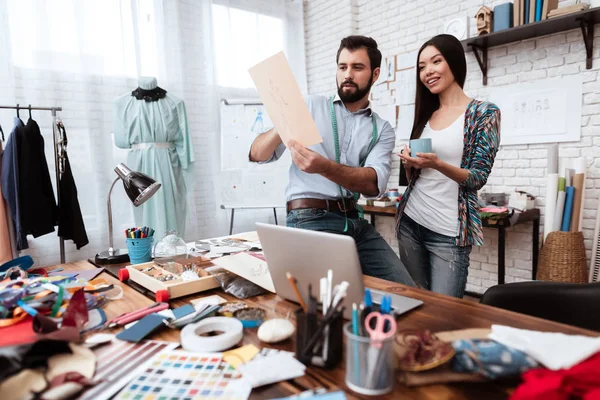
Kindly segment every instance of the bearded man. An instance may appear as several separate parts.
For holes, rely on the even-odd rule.
[[[287,210],[287,226],[352,236],[356,244],[363,273],[374,277],[415,286],[414,282],[396,254],[371,224],[362,218],[361,210],[356,201],[360,194],[369,197],[377,197],[385,192],[391,169],[391,154],[395,145],[395,132],[389,122],[384,120],[373,111],[369,99],[370,89],[379,76],[382,56],[374,39],[363,36],[350,36],[341,40],[336,59],[337,66],[336,81],[338,90],[335,96],[309,96],[306,102],[310,112],[323,139],[322,143],[307,147],[291,139],[287,144],[293,160],[289,172],[289,183],[286,190]],[[250,161],[261,163],[277,161],[286,149],[277,131],[273,129],[258,136],[252,144],[249,155]]]

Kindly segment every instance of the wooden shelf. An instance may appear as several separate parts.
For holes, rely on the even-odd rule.
[[[592,8],[590,9],[532,23],[527,24],[480,36],[473,37],[462,41],[465,51],[473,51],[483,74],[483,85],[487,85],[488,58],[487,53],[488,48],[494,47],[520,41],[552,34],[579,28],[581,30],[587,54],[586,59],[586,69],[592,69],[593,45],[593,37],[594,25],[600,22],[600,8]]]

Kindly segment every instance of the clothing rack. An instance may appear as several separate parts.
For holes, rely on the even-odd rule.
[[[52,125],[53,129],[53,146],[55,162],[56,185],[57,193],[57,203],[60,210],[61,199],[60,187],[59,152],[58,152],[57,131],[56,119],[58,111],[62,111],[62,107],[42,107],[27,105],[29,106],[21,106],[18,104],[15,106],[0,105],[0,109],[13,109],[19,111],[19,110],[36,111],[51,111],[53,119]],[[65,264],[65,252],[64,239],[59,236],[60,244],[60,258],[61,264]]]

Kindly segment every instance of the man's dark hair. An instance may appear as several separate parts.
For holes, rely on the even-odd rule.
[[[344,48],[353,51],[362,48],[366,48],[370,61],[370,67],[372,71],[376,68],[380,68],[381,64],[382,57],[381,53],[378,49],[378,46],[376,41],[370,37],[362,36],[358,35],[354,35],[343,38],[340,43],[336,58],[336,63],[340,62],[339,61],[339,57],[341,52]]]

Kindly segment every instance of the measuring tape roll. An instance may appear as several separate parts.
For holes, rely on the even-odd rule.
[[[190,324],[184,327],[181,332],[181,343],[184,350],[196,352],[219,352],[230,348],[236,345],[243,337],[243,326],[241,322],[235,318],[223,317],[210,317],[196,323]],[[211,332],[224,332],[214,336],[201,336]]]

